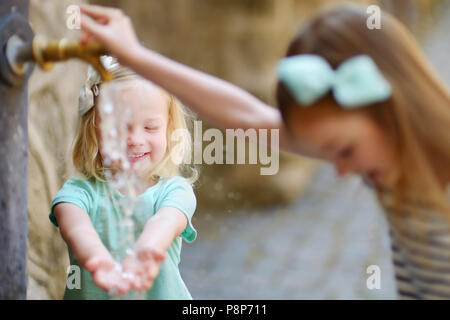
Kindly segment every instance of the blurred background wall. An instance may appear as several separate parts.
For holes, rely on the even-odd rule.
[[[365,263],[371,253],[381,256],[390,273],[384,222],[375,217],[380,213],[369,191],[358,195],[361,186],[357,180],[337,181],[331,168],[300,157],[281,155],[279,174],[271,176],[261,176],[257,165],[223,165],[203,166],[196,190],[199,205],[194,222],[198,227],[199,237],[194,245],[186,246],[183,253],[182,273],[195,298],[336,298],[394,297],[392,279],[388,277],[387,291],[380,295],[367,295],[359,289],[354,290],[348,283],[362,277]],[[274,67],[285,51],[288,43],[302,21],[323,5],[341,1],[271,0],[98,0],[91,3],[120,7],[131,17],[140,40],[147,46],[171,58],[239,85],[266,102],[274,104]],[[60,299],[63,293],[68,262],[66,247],[57,230],[49,222],[48,215],[52,198],[67,178],[74,174],[70,154],[77,113],[77,96],[88,66],[76,60],[56,65],[51,72],[43,72],[36,68],[30,80],[29,133],[29,188],[28,299]],[[433,61],[442,61],[448,56],[441,54],[443,33],[438,31],[448,27],[441,21],[449,21],[438,14],[444,1],[434,0],[384,0],[380,1],[354,1],[362,3],[378,3],[395,14],[412,29],[420,41],[429,49]],[[67,6],[85,1],[65,0],[30,0],[30,20],[35,33],[52,38],[78,38],[79,31],[66,28]],[[371,211],[370,222],[379,227],[374,235],[379,237],[376,248],[368,247],[372,239],[363,236],[368,222],[365,215],[355,219],[353,213]],[[323,280],[307,283],[292,280],[302,278],[321,279],[320,274],[310,275],[318,270],[332,275]],[[316,242],[339,243],[339,246],[321,247]],[[283,278],[279,275],[293,269],[299,271]],[[324,230],[313,235],[306,230]],[[272,242],[261,238],[262,231]],[[352,272],[358,276],[344,278]],[[335,265],[340,258],[346,262]],[[324,233],[334,237],[324,239]],[[345,285],[351,289],[339,291]]]

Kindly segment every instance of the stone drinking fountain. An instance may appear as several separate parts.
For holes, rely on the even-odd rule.
[[[1,106],[0,123],[0,183],[1,187],[0,202],[0,299],[25,299],[27,283],[26,264],[27,242],[27,179],[28,171],[27,167],[28,133],[27,123],[28,113],[28,80],[36,63],[44,70],[50,70],[53,62],[63,61],[74,58],[81,59],[94,66],[102,77],[103,81],[113,80],[111,74],[106,71],[100,61],[100,56],[105,54],[105,50],[97,43],[93,42],[83,45],[76,41],[69,41],[64,39],[48,41],[39,36],[35,36],[29,24],[29,0],[1,0],[0,5],[0,102]]]

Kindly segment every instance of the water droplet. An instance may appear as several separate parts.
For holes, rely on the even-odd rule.
[[[117,130],[115,128],[111,128],[109,132],[111,138],[113,138],[117,137]]]
[[[113,105],[110,103],[106,103],[108,104],[104,104],[103,111],[108,114],[111,114],[113,111]]]

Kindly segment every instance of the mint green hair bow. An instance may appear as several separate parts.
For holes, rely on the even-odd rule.
[[[381,73],[373,60],[368,55],[359,55],[351,58],[342,63],[335,71],[325,59],[317,55],[306,54],[302,54],[285,58],[280,61],[277,71],[279,78],[293,96],[301,105],[306,107],[312,105],[325,95],[331,90],[335,99],[339,105],[345,108],[354,108],[366,106],[377,102],[381,102],[389,98],[392,94],[392,90],[391,86]]]

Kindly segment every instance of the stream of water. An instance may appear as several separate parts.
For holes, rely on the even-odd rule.
[[[111,252],[114,258],[117,262],[118,269],[121,269],[121,263],[125,258],[127,253],[132,253],[132,248],[137,239],[135,232],[135,224],[133,220],[133,214],[135,214],[137,199],[136,189],[137,177],[131,170],[131,165],[128,159],[127,152],[127,141],[128,131],[127,126],[131,111],[122,101],[119,96],[120,90],[117,83],[112,82],[102,84],[99,105],[100,116],[101,120],[102,150],[102,157],[105,168],[112,168],[105,170],[105,175],[110,187],[110,204],[116,207],[117,210],[123,214],[123,225],[117,225],[117,233],[125,235],[122,240],[117,251]],[[141,300],[145,299],[145,292],[141,291],[140,292],[132,291],[126,295],[120,296],[114,290],[109,293],[114,299],[132,299]],[[118,202],[115,201],[113,194],[118,191],[123,195]],[[131,274],[123,273],[123,277],[134,277]],[[119,166],[120,170],[112,169]]]

